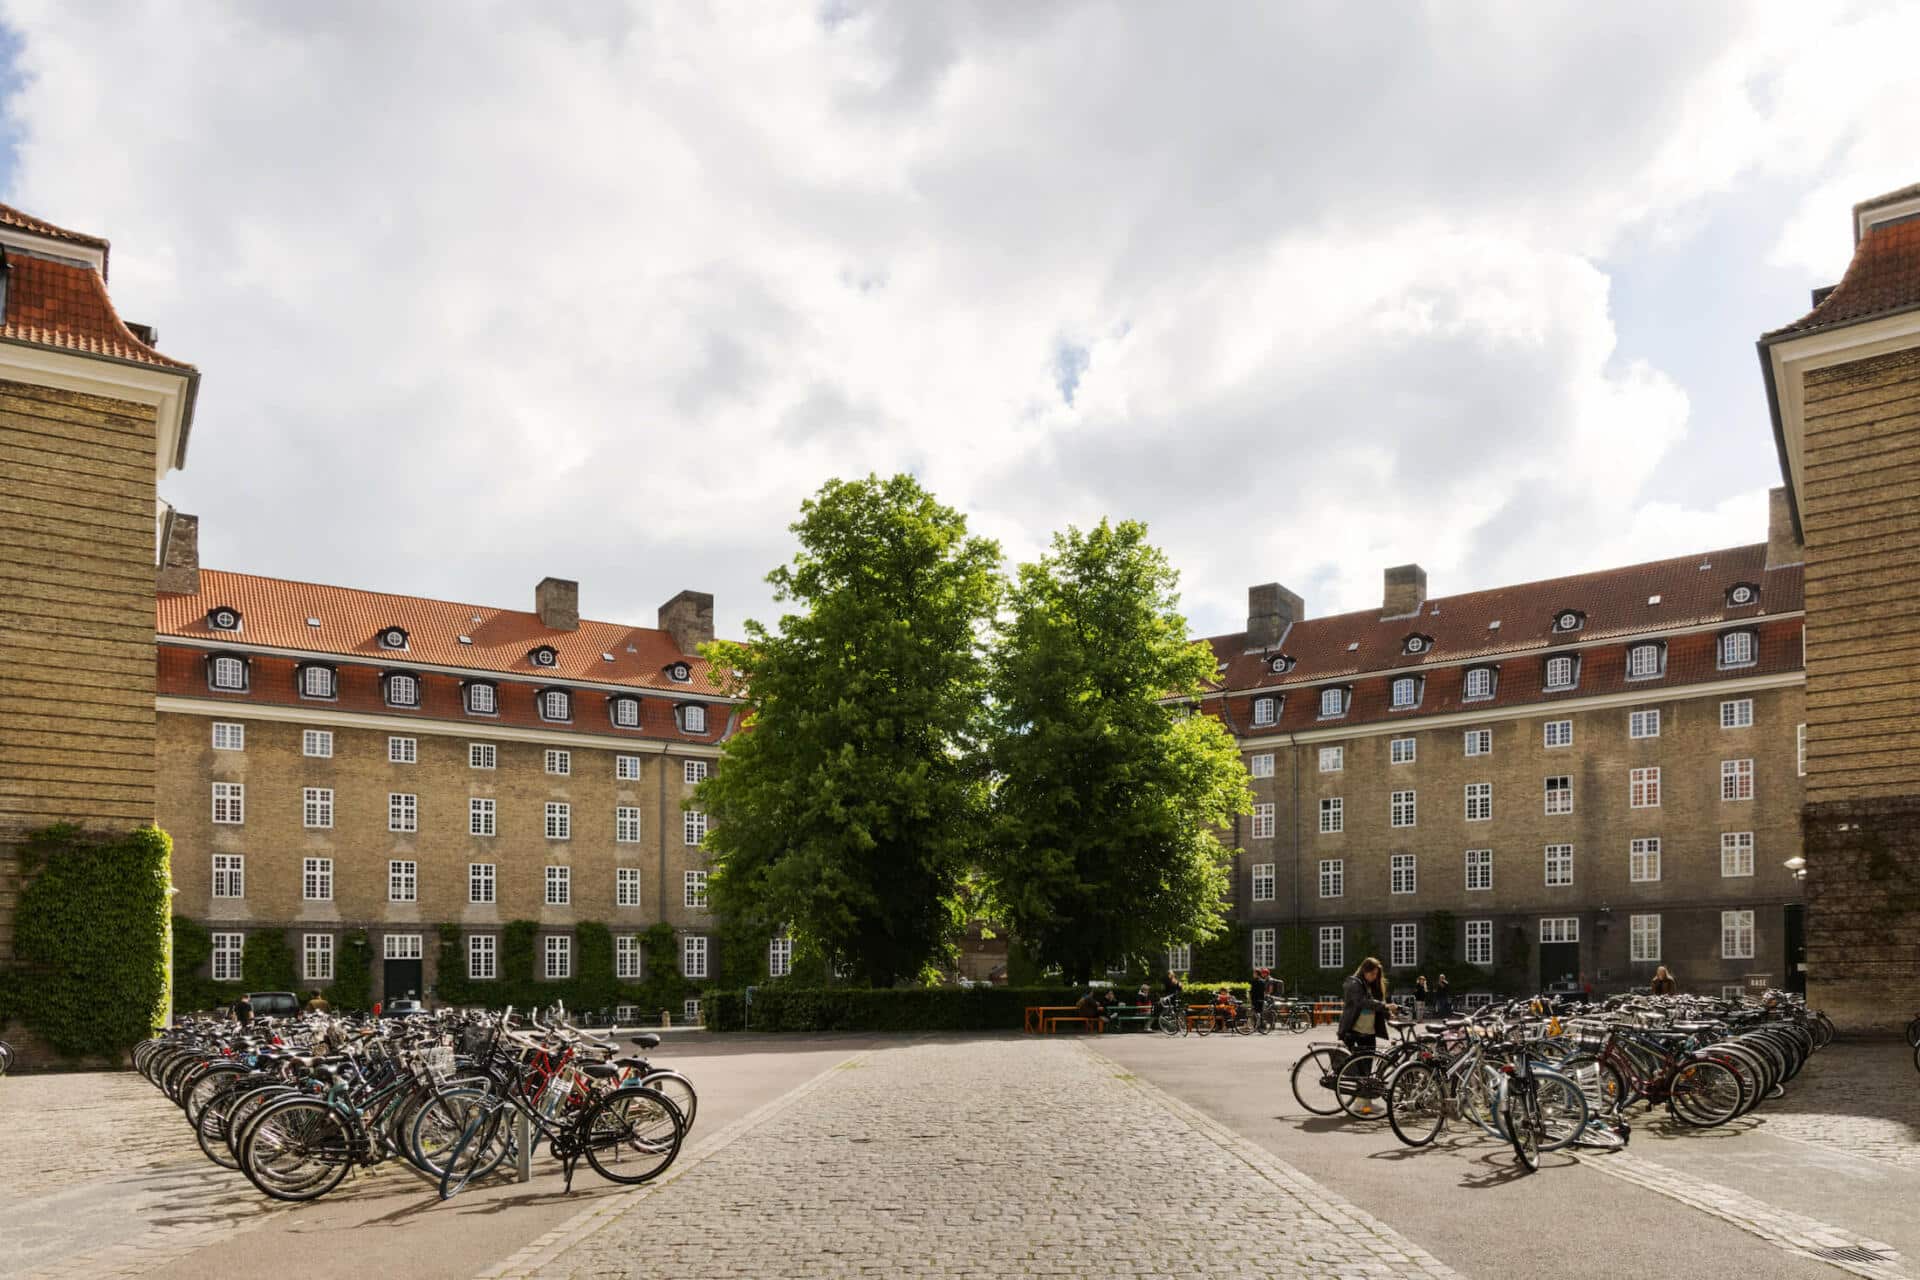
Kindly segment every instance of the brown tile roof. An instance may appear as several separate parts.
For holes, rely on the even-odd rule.
[[[401,668],[413,664],[464,668],[560,683],[579,681],[715,696],[704,658],[679,652],[667,631],[582,619],[574,632],[548,629],[535,613],[315,584],[215,570],[201,570],[199,593],[157,596],[157,635],[232,643],[234,647],[309,651]],[[206,614],[223,605],[242,614],[242,629],[238,635],[209,628]],[[408,650],[382,649],[378,633],[395,625],[408,633]],[[528,654],[542,645],[554,648],[558,659],[552,667],[537,667]],[[675,662],[686,662],[693,672],[690,684],[671,681],[664,670]],[[318,618],[320,626],[308,627],[307,618]]]
[[[1920,306],[1920,217],[1875,225],[1860,240],[1840,283],[1805,316],[1762,337],[1764,342],[1814,330],[1840,326]],[[1919,186],[1882,199],[1920,193]]]
[[[109,298],[101,274],[88,267],[71,265],[15,251],[8,253],[4,313],[0,320],[0,338],[139,363],[191,373],[193,366],[160,353],[136,337],[119,318]]]
[[[0,223],[48,238],[86,246],[104,251],[109,250],[109,241],[103,238],[62,228],[7,205],[0,204]]]

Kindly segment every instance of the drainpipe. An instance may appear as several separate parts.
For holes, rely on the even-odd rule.
[[[1297,732],[1289,732],[1289,739],[1293,778],[1294,837],[1293,846],[1293,900],[1294,928],[1302,928],[1301,901],[1301,820],[1300,797],[1300,763],[1297,742]]]

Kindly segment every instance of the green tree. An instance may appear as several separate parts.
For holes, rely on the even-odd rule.
[[[995,781],[993,833],[987,863],[1002,917],[1043,964],[1059,964],[1072,982],[1081,983],[1106,963],[1160,952],[1172,942],[1202,942],[1222,931],[1228,852],[1212,833],[1251,805],[1247,776],[1232,738],[1216,720],[1168,700],[1199,695],[1216,666],[1208,646],[1190,641],[1177,604],[1177,575],[1138,522],[1102,523],[1090,531],[1056,534],[1049,555],[1020,567],[991,671],[989,752]]]
[[[912,476],[829,482],[801,508],[798,555],[768,576],[777,598],[802,607],[781,617],[777,632],[749,621],[744,643],[717,642],[704,648],[717,679],[745,700],[745,731],[730,740],[721,766],[700,786],[696,803],[710,813],[711,902],[729,929],[765,938],[784,926],[803,944],[852,965],[856,976],[882,986],[918,975],[949,954],[961,923],[958,884],[976,854],[985,790],[974,752],[986,675],[981,638],[995,610],[1001,586],[997,544],[968,534],[963,515],[938,503]]]

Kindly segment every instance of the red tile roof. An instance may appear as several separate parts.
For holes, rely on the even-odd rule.
[[[373,662],[383,667],[444,666],[564,683],[582,681],[713,697],[719,692],[707,679],[707,662],[696,655],[681,654],[666,631],[582,619],[574,632],[550,629],[533,613],[203,569],[197,594],[162,594],[157,597],[158,636],[230,643],[237,649],[299,650]],[[243,615],[239,634],[212,630],[207,613],[224,605]],[[382,630],[396,626],[409,633],[407,650],[384,650],[377,641]],[[558,657],[553,667],[535,667],[528,654],[539,646],[552,646]],[[691,667],[691,683],[672,682],[665,669],[678,661]],[[319,619],[319,626],[307,626],[308,617]]]
[[[101,274],[90,267],[71,265],[15,251],[8,252],[4,312],[0,319],[0,338],[129,361],[192,373],[193,366],[164,355],[139,339],[122,323],[109,298]]]
[[[62,228],[7,205],[0,204],[0,223],[34,234],[106,251],[109,247],[109,241],[103,238]]]
[[[1805,316],[1765,336],[1762,342],[1813,330],[1830,328],[1920,306],[1920,217],[1874,225],[1857,243],[1853,257],[1838,285]],[[1920,193],[1919,186],[1882,199]]]

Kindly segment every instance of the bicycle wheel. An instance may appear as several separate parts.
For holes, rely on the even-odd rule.
[[[486,1101],[471,1111],[458,1137],[445,1154],[440,1177],[439,1194],[443,1201],[460,1192],[475,1178],[483,1175],[498,1166],[511,1144],[505,1138],[510,1127],[505,1121],[512,1106],[488,1095],[483,1095]]]
[[[1696,1127],[1715,1127],[1725,1123],[1738,1113],[1741,1099],[1739,1082],[1731,1070],[1719,1063],[1697,1058],[1682,1065],[1669,1080],[1668,1111],[1676,1119]]]
[[[685,1123],[678,1109],[666,1095],[647,1087],[626,1087],[604,1096],[584,1122],[586,1159],[601,1176],[613,1182],[631,1185],[649,1181],[665,1171],[678,1155],[685,1133]]]
[[[1347,1058],[1345,1050],[1322,1047],[1310,1051],[1297,1061],[1291,1073],[1291,1088],[1296,1099],[1305,1110],[1314,1115],[1329,1116],[1341,1112],[1341,1102],[1335,1089],[1337,1073]]]
[[[1274,1030],[1275,1014],[1269,1010],[1264,1010],[1254,1021],[1254,1028],[1259,1035],[1268,1035]]]
[[[1310,1016],[1296,1010],[1290,1013],[1287,1026],[1288,1031],[1293,1034],[1302,1034],[1311,1029],[1312,1021]]]
[[[1537,1092],[1523,1087],[1508,1087],[1504,1111],[1505,1128],[1515,1152],[1524,1168],[1529,1172],[1539,1169],[1542,1146],[1543,1127]]]
[[[444,1174],[453,1148],[458,1144],[474,1116],[489,1111],[498,1099],[481,1090],[456,1090],[439,1094],[425,1101],[415,1114],[405,1146],[408,1160],[424,1172],[437,1176]]]
[[[1551,1068],[1536,1068],[1534,1073],[1538,1107],[1541,1123],[1541,1151],[1559,1150],[1573,1143],[1587,1126],[1590,1116],[1588,1101],[1577,1079]]]
[[[1336,1076],[1335,1089],[1345,1113],[1356,1119],[1376,1121],[1387,1117],[1383,1072],[1383,1060],[1378,1054],[1360,1053],[1352,1056],[1340,1069]]]
[[[1431,1144],[1444,1128],[1446,1119],[1446,1088],[1443,1073],[1437,1066],[1424,1063],[1409,1063],[1396,1070],[1388,1083],[1386,1098],[1388,1121],[1397,1139],[1412,1148]]]
[[[311,1201],[333,1189],[343,1179],[351,1163],[354,1143],[351,1127],[339,1110],[322,1098],[297,1095],[269,1105],[255,1119],[240,1152],[240,1167],[257,1188],[272,1198],[293,1201]]]
[[[1907,1043],[1916,1049],[1920,1049],[1920,1016],[1916,1016],[1907,1026],[1905,1032]]]
[[[687,1132],[693,1127],[698,1105],[697,1095],[690,1080],[678,1072],[663,1069],[648,1073],[638,1082],[641,1086],[654,1089],[666,1096],[680,1110]]]

